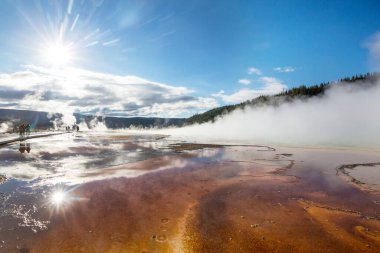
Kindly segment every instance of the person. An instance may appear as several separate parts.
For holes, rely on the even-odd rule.
[[[26,126],[25,132],[26,130],[26,135],[29,136],[31,132],[31,126],[32,125],[28,124]]]
[[[25,128],[26,128],[25,124],[21,124],[19,127],[19,133],[20,137],[24,137],[25,133]]]
[[[79,126],[77,124],[76,129],[79,133]]]

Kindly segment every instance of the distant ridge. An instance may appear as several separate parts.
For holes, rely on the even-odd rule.
[[[364,82],[364,81],[370,85],[374,85],[380,76],[380,73],[368,73],[363,75],[357,75],[340,79],[337,81],[320,83],[319,85],[307,86],[303,85],[287,90],[275,95],[263,95],[253,99],[237,104],[223,106],[212,109],[203,113],[193,115],[187,119],[184,124],[187,125],[195,124],[199,124],[207,122],[214,122],[218,117],[229,113],[237,109],[243,109],[246,107],[254,107],[265,106],[269,105],[278,106],[283,103],[290,102],[301,99],[307,99],[316,96],[323,96],[326,90],[332,86],[347,83],[356,83],[360,84]]]
[[[176,126],[180,126],[184,123],[185,119],[183,118],[170,118],[148,117],[109,117],[107,116],[103,117],[88,115],[84,115],[75,113],[74,115],[76,118],[78,123],[83,122],[87,123],[87,125],[90,125],[90,122],[95,119],[100,122],[103,122],[107,127],[112,129],[123,128],[128,128],[133,126],[138,127],[157,127]],[[14,125],[17,125],[22,122],[26,122],[32,124],[34,128],[43,129],[48,129],[54,127],[53,121],[61,118],[63,115],[58,113],[50,114],[47,112],[24,110],[8,109],[0,109],[0,123],[5,122],[13,122]]]

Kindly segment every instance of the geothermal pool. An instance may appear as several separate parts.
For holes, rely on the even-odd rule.
[[[0,147],[0,252],[217,252],[380,252],[380,152],[373,150],[334,149],[199,144],[157,135],[133,135],[121,132],[88,133],[80,132],[34,139]],[[24,147],[29,147],[29,151],[19,152]]]

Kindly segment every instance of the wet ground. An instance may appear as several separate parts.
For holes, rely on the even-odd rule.
[[[0,252],[217,252],[380,252],[380,153],[375,151],[288,148],[280,147],[217,145],[188,143],[159,136],[137,136],[114,132],[94,134],[76,133],[42,138],[0,147]]]

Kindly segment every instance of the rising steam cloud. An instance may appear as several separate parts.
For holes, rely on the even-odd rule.
[[[277,107],[267,106],[246,108],[245,110],[236,110],[229,114],[222,116],[213,123],[208,123],[161,131],[176,137],[183,137],[187,139],[202,142],[210,142],[250,144],[272,144],[314,146],[335,146],[380,147],[380,85],[378,80],[376,85],[366,83],[351,85],[338,84],[328,89],[323,97],[316,97],[306,100],[300,100],[290,103],[285,103]]]
[[[13,126],[12,122],[7,121],[9,122],[4,122],[0,123],[0,133],[5,133],[11,129],[12,129],[12,124]]]

